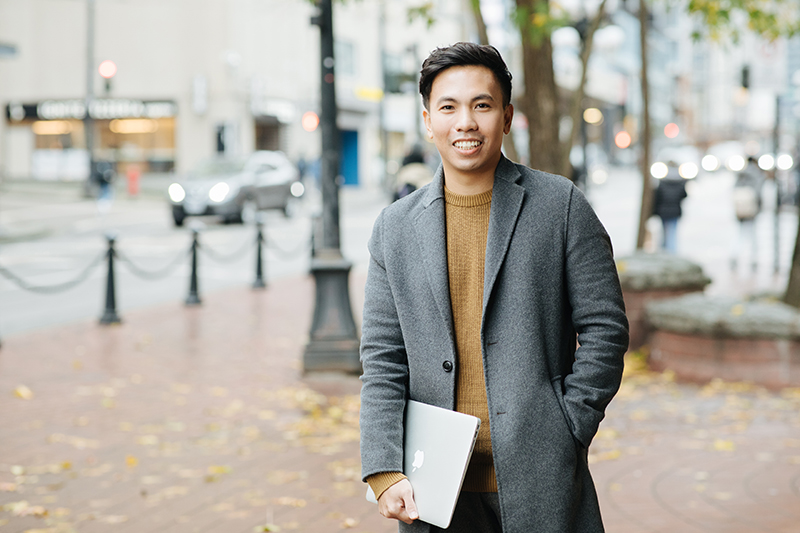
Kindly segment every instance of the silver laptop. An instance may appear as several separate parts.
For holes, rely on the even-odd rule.
[[[411,483],[420,519],[444,530],[448,527],[452,518],[480,425],[480,418],[410,400],[406,406],[404,441],[404,473]],[[377,503],[372,490],[368,487],[367,500]]]

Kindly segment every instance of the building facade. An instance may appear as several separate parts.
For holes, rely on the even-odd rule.
[[[259,149],[282,150],[294,160],[315,161],[320,151],[319,129],[314,129],[314,115],[319,113],[319,29],[310,22],[316,8],[307,0],[158,0],[120,1],[0,0],[0,41],[15,52],[0,57],[0,176],[16,179],[84,179],[88,174],[87,127],[92,127],[94,159],[113,162],[120,173],[133,164],[145,172],[186,171],[202,160],[221,153],[235,157]],[[334,4],[338,122],[342,132],[343,174],[348,183],[380,182],[388,159],[397,159],[419,135],[419,101],[413,81],[421,60],[430,49],[468,38],[469,24],[464,0],[437,1],[431,27],[422,20],[409,20],[408,11],[414,2],[403,0],[361,0]],[[394,79],[406,81],[384,96],[384,71],[397,74]],[[106,81],[97,70],[104,60],[113,61],[117,72]],[[93,60],[87,60],[87,44],[93,33]],[[87,99],[87,77],[91,77],[93,98]]]

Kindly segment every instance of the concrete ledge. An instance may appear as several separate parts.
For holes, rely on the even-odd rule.
[[[638,252],[633,255],[619,258],[616,261],[622,287],[624,291],[677,290],[684,291],[702,291],[711,281],[704,273],[700,266],[682,257],[660,253],[652,253]]]
[[[636,350],[645,344],[650,333],[645,318],[645,308],[652,301],[681,296],[685,294],[703,290],[710,280],[703,272],[700,266],[682,258],[667,254],[638,252],[630,256],[620,258],[616,261],[630,326],[630,336],[629,349]]]
[[[776,301],[743,301],[731,298],[710,298],[695,293],[681,297],[647,304],[646,319],[653,331],[649,339],[650,352],[649,365],[656,371],[672,370],[680,380],[703,383],[716,379],[752,382],[774,389],[790,386],[800,386],[800,313],[796,309]]]

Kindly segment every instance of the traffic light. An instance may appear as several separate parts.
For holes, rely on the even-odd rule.
[[[117,72],[117,66],[112,60],[106,60],[101,62],[98,68],[98,72],[105,80],[105,91],[107,95],[111,93],[111,80]]]

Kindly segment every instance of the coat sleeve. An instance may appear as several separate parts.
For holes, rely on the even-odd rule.
[[[596,215],[581,192],[573,187],[569,204],[566,228],[566,288],[572,312],[572,323],[578,335],[578,346],[571,371],[564,379],[564,400],[575,437],[587,448],[590,444],[604,415],[605,409],[620,386],[623,367],[623,358],[628,346],[628,323],[610,239]]]
[[[383,213],[376,221],[369,244],[371,258],[366,282],[361,345],[361,361],[363,366],[360,419],[361,439],[362,478],[381,472],[403,472],[403,420],[408,384],[408,365],[402,332],[391,285],[387,273],[384,255],[383,231],[386,221]]]

